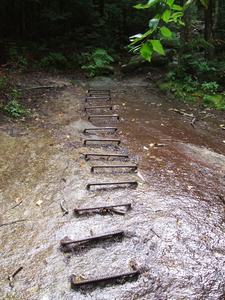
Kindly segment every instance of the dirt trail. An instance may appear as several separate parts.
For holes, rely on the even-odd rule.
[[[223,112],[219,120],[212,110],[193,110],[180,104],[157,97],[150,83],[138,78],[118,82],[108,78],[97,78],[93,80],[74,80],[56,77],[42,78],[38,82],[38,86],[44,82],[60,87],[54,97],[46,95],[40,108],[33,112],[33,121],[29,123],[3,123],[0,127],[0,169],[1,173],[0,188],[1,273],[0,290],[0,299],[111,299],[207,299],[220,300],[225,299],[225,287],[224,283],[225,269],[225,190],[224,186],[225,172],[225,131],[221,129]],[[88,121],[88,114],[84,112],[86,91],[90,88],[110,88],[112,95],[113,113],[119,114],[121,120],[99,121]],[[135,280],[117,284],[98,285],[78,290],[71,289],[70,278],[72,273],[85,278],[131,271],[130,262],[135,262],[141,270],[140,276]],[[131,160],[127,164],[138,164],[138,171],[133,173],[107,170],[90,172],[91,166],[98,164],[115,164],[115,161],[84,161],[84,155],[89,152],[127,154]],[[110,232],[124,229],[125,237],[121,240],[106,241],[80,250],[74,253],[63,253],[60,249],[60,240],[67,235],[72,239],[78,239]],[[124,215],[113,214],[76,217],[73,213],[74,207],[86,207],[117,204],[131,202],[133,208]],[[86,183],[112,180],[131,180],[139,182],[137,189],[111,189],[86,191]],[[85,138],[119,138],[122,145],[104,148],[84,147]],[[83,130],[92,126],[114,126],[118,127],[116,135],[107,136],[99,133],[84,134]],[[14,277],[14,287],[10,286],[8,277],[21,266],[24,268]],[[64,215],[61,204],[70,212]],[[30,84],[33,88],[37,83],[34,79]],[[192,122],[196,116],[198,121]]]

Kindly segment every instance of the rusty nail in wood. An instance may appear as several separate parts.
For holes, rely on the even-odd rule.
[[[101,168],[99,169],[110,168],[129,168],[133,170],[133,171],[137,170],[137,165],[96,165],[91,167],[91,172],[94,172],[94,169],[99,168],[97,169]]]
[[[87,190],[90,190],[91,186],[103,186],[118,185],[118,186],[121,185],[132,185],[136,186],[138,185],[137,181],[121,181],[117,182],[106,182],[94,183],[90,183],[86,185]]]
[[[116,118],[118,120],[121,118],[117,115],[90,115],[88,118],[88,120],[93,119],[108,118]]]
[[[106,142],[104,143],[110,142],[114,142],[118,144],[118,146],[121,142],[120,140],[116,139],[87,139],[85,140],[84,141],[84,145],[86,145],[88,141],[89,142],[104,142],[102,143]]]
[[[91,110],[92,110],[107,109],[112,110],[113,106],[112,108],[112,105],[105,105],[101,106],[95,106],[85,107],[84,111]]]
[[[106,276],[96,277],[98,278],[85,279],[80,281],[76,281],[76,276],[73,274],[72,273],[71,280],[71,285],[74,287],[78,287],[82,285],[88,284],[97,283],[105,281],[109,281],[110,280],[123,278],[128,277],[132,277],[140,274],[140,271],[138,270],[134,270],[129,272],[117,274]]]
[[[93,153],[88,153],[86,154],[85,155],[85,160],[88,160],[89,155],[90,156],[103,157],[107,157],[122,158],[129,158],[129,156],[128,155],[120,154],[109,154]]]
[[[83,133],[86,133],[88,131],[112,131],[116,132],[117,130],[117,128],[115,127],[94,127],[92,128],[88,128],[84,129]]]
[[[78,245],[86,243],[93,241],[97,241],[95,240],[110,238],[116,236],[122,236],[124,235],[124,231],[119,231],[115,232],[102,235],[97,236],[93,236],[86,238],[78,240],[71,240],[64,238],[60,241],[61,246],[64,246],[72,244],[78,244]]]
[[[74,213],[79,215],[83,213],[84,212],[88,211],[105,210],[109,210],[113,209],[117,207],[127,207],[127,209],[130,209],[131,207],[131,203],[127,203],[125,204],[109,205],[101,206],[97,207],[85,208],[76,208],[74,209]]]

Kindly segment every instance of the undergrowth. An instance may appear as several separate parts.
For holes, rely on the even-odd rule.
[[[172,94],[175,99],[189,103],[200,105],[204,107],[214,108],[222,110],[225,110],[225,91],[223,90],[224,72],[221,71],[224,65],[213,63],[212,67],[212,62],[197,60],[193,60],[190,56],[186,55],[183,59],[183,64],[179,65],[177,69],[173,72],[168,72],[158,85],[163,92],[168,91]]]

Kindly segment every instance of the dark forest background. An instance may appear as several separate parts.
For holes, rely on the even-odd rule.
[[[0,75],[5,73],[6,67],[9,71],[17,69],[43,69],[53,71],[69,71],[85,70],[89,76],[99,75],[103,69],[105,73],[113,73],[115,69],[120,70],[121,65],[128,64],[134,54],[131,50],[129,37],[136,34],[146,32],[149,27],[149,21],[157,12],[165,8],[165,0],[160,1],[149,9],[136,9],[133,7],[139,3],[144,4],[148,1],[124,0],[9,0],[0,0]],[[185,26],[171,22],[166,25],[174,33],[172,38],[160,38],[156,31],[151,38],[160,39],[166,51],[166,59],[160,61],[158,66],[168,71],[166,78],[160,87],[175,91],[179,90],[177,97],[193,99],[193,96],[187,97],[182,94],[203,90],[209,93],[219,92],[220,100],[205,97],[203,102],[207,105],[213,105],[219,108],[225,109],[224,92],[225,64],[225,0],[210,0],[208,10],[204,7],[200,1],[193,2],[186,11],[183,19]],[[184,5],[187,0],[175,0],[176,5]],[[4,85],[4,80],[0,79],[0,87]],[[114,70],[104,66],[113,65]],[[130,68],[129,69],[132,73],[136,68]],[[147,66],[154,65],[152,61]],[[200,99],[205,95],[199,95]]]

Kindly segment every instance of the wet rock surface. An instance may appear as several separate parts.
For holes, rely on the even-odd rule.
[[[224,122],[222,113],[218,116],[213,111],[205,110],[196,111],[177,103],[158,97],[150,83],[140,78],[134,78],[118,81],[103,77],[92,80],[75,79],[71,85],[71,79],[54,77],[51,82],[64,87],[52,96],[46,97],[36,119],[29,123],[2,123],[0,129],[0,169],[1,173],[0,192],[1,270],[0,295],[1,299],[155,299],[206,299],[221,300],[225,298],[224,276],[225,272],[225,208],[223,200],[225,193],[224,183],[225,179],[225,133],[220,126]],[[120,121],[88,121],[88,114],[84,112],[86,91],[90,88],[109,88],[112,92],[113,113],[120,115]],[[87,152],[104,153],[123,153],[129,155],[130,161],[125,163],[139,164],[137,172],[101,172],[94,174],[90,172],[92,166],[98,164],[118,164],[118,161],[95,158],[87,161],[83,157]],[[79,289],[71,289],[70,277],[73,273],[81,280],[100,276],[129,272],[134,261],[142,272],[136,280],[95,286]],[[77,240],[107,233],[122,230],[126,233],[123,238],[96,244],[76,252],[64,253],[60,250],[60,240],[67,236],[72,240]],[[74,215],[73,208],[119,204],[131,201],[132,208],[123,215],[113,213],[109,214],[94,214],[78,217]],[[87,183],[94,182],[117,181],[133,180],[139,182],[136,188],[122,188],[86,189]],[[87,138],[117,138],[121,140],[121,145],[102,147],[84,146],[83,141]],[[116,134],[94,133],[84,134],[83,129],[95,126],[114,126],[118,128]],[[8,277],[21,266],[24,268],[14,277],[14,287],[10,286]],[[193,117],[176,113],[174,108],[187,113]],[[62,205],[69,211],[66,215],[62,209]],[[194,117],[199,117],[193,128]]]

